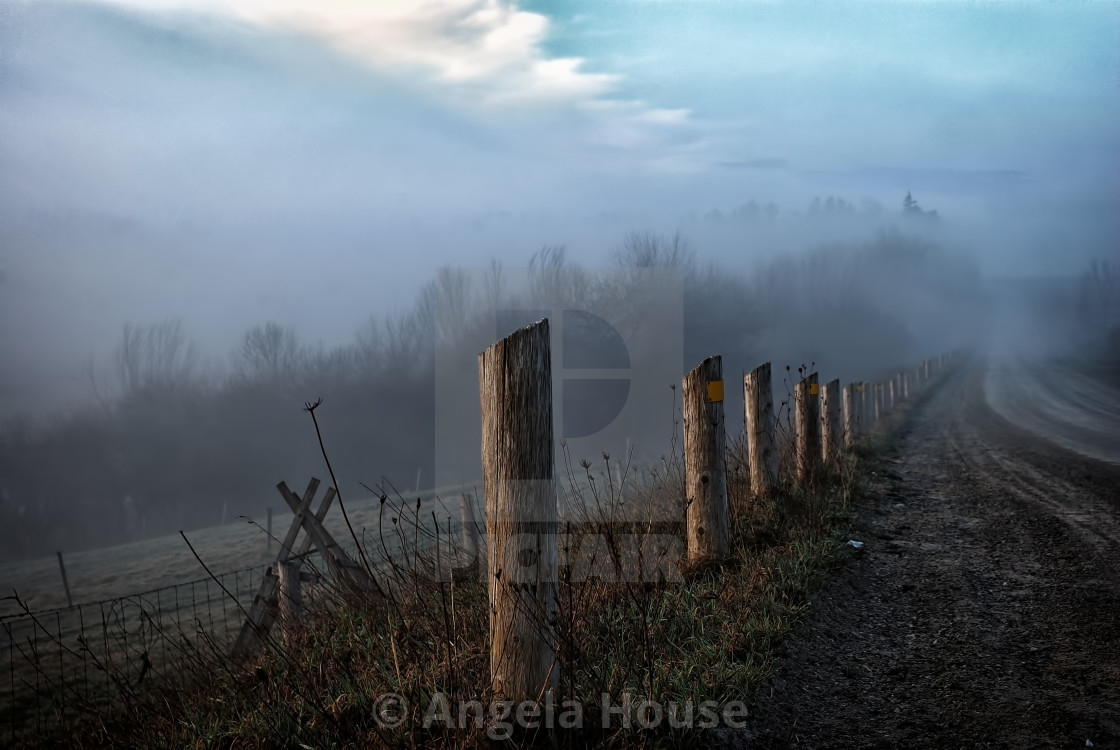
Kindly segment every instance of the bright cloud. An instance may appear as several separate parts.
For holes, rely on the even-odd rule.
[[[307,3],[300,0],[242,0],[233,4],[216,0],[90,0],[111,3],[145,11],[197,12],[231,17],[256,26],[311,35],[379,69],[401,67],[422,70],[447,83],[468,83],[472,97],[482,90],[484,101],[494,103],[535,101],[577,101],[609,95],[618,77],[582,71],[582,58],[550,58],[541,49],[551,27],[547,16],[519,9],[516,3],[505,0],[384,0]]]

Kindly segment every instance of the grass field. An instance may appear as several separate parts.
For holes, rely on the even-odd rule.
[[[207,574],[181,537],[177,534],[106,548],[63,555],[74,604],[102,601],[204,578]],[[265,529],[266,515],[264,510],[249,522],[241,517],[226,525],[187,532],[187,536],[207,567],[215,574],[265,564],[275,559],[279,544],[274,541],[270,553]],[[0,597],[10,596],[14,590],[33,612],[67,606],[66,598],[57,559],[53,556],[0,564]],[[370,541],[377,534],[381,505],[376,497],[346,503],[351,523],[360,540],[363,532]],[[447,500],[435,497],[430,490],[420,494],[423,500],[420,516],[430,520],[433,509],[441,516],[459,520],[459,500],[457,492]],[[339,509],[333,505],[324,522],[326,527],[342,545],[354,546]],[[292,514],[274,509],[273,536],[281,540],[292,522]],[[398,498],[387,502],[386,519],[405,505],[407,517],[414,514],[416,494],[404,501]],[[22,609],[10,600],[0,600],[0,617],[21,613]],[[295,486],[292,490],[301,495],[304,487]],[[393,527],[386,523],[386,532]]]
[[[192,546],[214,577],[210,577],[181,536],[169,536],[66,556],[66,567],[75,605],[68,608],[56,557],[0,565],[0,689],[0,740],[13,740],[30,732],[37,734],[72,717],[76,710],[100,703],[127,700],[143,685],[174,682],[192,661],[205,660],[205,653],[226,653],[245,621],[269,564],[275,560],[292,519],[292,513],[274,513],[271,549],[263,517],[187,533]],[[458,492],[448,504],[428,491],[418,507],[416,501],[365,499],[346,507],[352,525],[374,567],[397,555],[400,549],[423,549],[430,545],[433,511],[442,522],[451,517],[457,528],[460,515]],[[323,524],[353,557],[357,550],[335,501]],[[323,568],[316,557],[309,564]]]

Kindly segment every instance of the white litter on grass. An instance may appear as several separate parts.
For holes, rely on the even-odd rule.
[[[847,544],[852,547],[856,549],[860,549],[864,546],[863,542],[855,540],[849,540]]]

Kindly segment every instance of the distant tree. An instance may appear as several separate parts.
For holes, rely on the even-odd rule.
[[[861,205],[861,212],[866,215],[871,216],[880,216],[883,212],[883,206],[876,200],[869,198],[863,198]]]
[[[705,221],[713,223],[722,223],[724,220],[724,216],[718,208],[714,208],[706,214],[703,217]]]
[[[932,222],[936,222],[940,220],[940,216],[936,210],[925,211],[919,206],[918,201],[914,198],[909,190],[903,200],[903,215],[911,217],[925,219]]]
[[[907,214],[920,214],[922,211],[917,202],[912,196],[911,192],[908,191],[903,200],[903,212]]]
[[[614,253],[613,262],[620,267],[654,268],[659,267],[690,268],[694,262],[694,253],[683,235],[679,232],[668,238],[651,231],[634,231],[625,236],[620,246]]]
[[[235,369],[242,377],[258,380],[274,380],[293,377],[301,359],[301,351],[294,328],[282,326],[272,321],[262,325],[255,326],[245,333],[239,346],[235,352]]]
[[[750,220],[757,219],[761,211],[760,207],[756,201],[752,199],[738,208],[733,213],[733,217]]]
[[[182,389],[191,383],[197,367],[197,354],[193,343],[188,340],[182,329],[181,321],[170,320],[144,327],[125,324],[116,353],[117,371],[124,397],[145,393],[167,394]]]

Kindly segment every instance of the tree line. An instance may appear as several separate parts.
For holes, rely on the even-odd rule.
[[[356,490],[358,480],[373,486],[384,475],[404,491],[433,477],[435,340],[454,336],[456,326],[474,325],[479,300],[500,293],[502,268],[494,264],[490,289],[471,288],[471,279],[455,269],[440,269],[408,310],[368,320],[348,344],[331,348],[303,341],[293,327],[265,321],[244,332],[221,373],[204,368],[184,323],[177,320],[125,325],[111,357],[112,378],[92,382],[95,395],[86,406],[38,423],[25,416],[9,419],[0,433],[0,557],[9,559],[122,542],[210,525],[245,513],[259,518],[275,502],[274,484],[281,479],[298,482],[323,471],[319,445],[302,404],[323,397],[318,415],[339,481]],[[683,237],[635,231],[625,237],[611,255],[615,268],[677,266],[684,277],[684,361],[688,366],[719,350],[730,373],[773,358],[776,362],[831,361],[854,377],[868,376],[929,348],[949,349],[954,335],[969,329],[984,306],[978,272],[967,259],[926,241],[887,230],[867,242],[825,246],[742,273],[700,259]],[[575,304],[593,297],[625,303],[625,288],[597,286],[592,275],[568,263],[563,247],[544,247],[529,263],[536,283],[556,285]],[[929,313],[953,310],[938,323],[941,340],[928,342]]]

